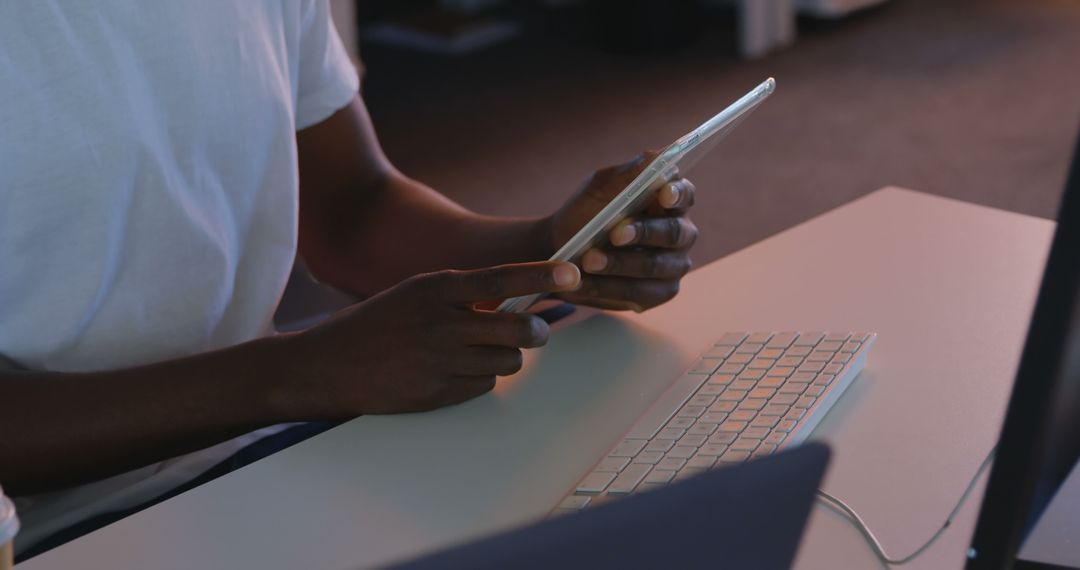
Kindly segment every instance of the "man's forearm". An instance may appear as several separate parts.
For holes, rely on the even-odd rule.
[[[118,371],[85,373],[0,372],[0,387],[4,410],[0,417],[0,478],[7,491],[14,494],[36,493],[95,480],[209,446],[257,428],[289,419],[279,417],[274,403],[277,375],[285,373],[272,359],[278,339],[262,339],[227,349],[182,359]]]
[[[395,173],[372,187],[356,193],[356,202],[346,204],[330,218],[321,220],[322,227],[305,229],[302,220],[301,252],[317,277],[339,288],[366,297],[415,274],[444,269],[471,269],[508,263],[544,260],[552,254],[547,218],[504,218],[481,215],[470,211],[420,183]]]

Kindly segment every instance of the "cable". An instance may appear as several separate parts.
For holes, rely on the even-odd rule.
[[[966,488],[956,505],[949,514],[941,527],[922,545],[910,554],[901,558],[893,558],[888,555],[877,538],[857,512],[843,501],[822,490],[817,491],[818,498],[823,504],[849,519],[862,535],[877,557],[887,565],[902,565],[912,561],[933,545],[949,526],[972,492],[981,476],[992,462],[996,454],[997,446],[994,446],[987,455]]]

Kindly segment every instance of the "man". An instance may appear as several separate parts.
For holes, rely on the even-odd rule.
[[[693,186],[685,180],[670,181],[647,213],[614,229],[609,243],[586,254],[577,266],[542,262],[634,177],[648,157],[594,174],[574,197],[551,216],[534,219],[493,218],[473,213],[397,171],[381,152],[358,90],[358,78],[330,24],[325,0],[145,2],[94,1],[0,3],[0,364],[0,483],[17,498],[24,529],[17,544],[22,553],[65,535],[63,529],[134,509],[181,487],[288,422],[346,419],[361,414],[412,412],[458,403],[492,390],[496,376],[511,374],[521,367],[521,349],[544,345],[549,329],[537,316],[479,311],[476,304],[537,292],[555,293],[565,300],[610,309],[644,310],[671,299],[691,264],[687,252],[697,233],[684,212],[693,202]],[[297,253],[319,279],[365,300],[305,332],[273,335],[271,319]]]

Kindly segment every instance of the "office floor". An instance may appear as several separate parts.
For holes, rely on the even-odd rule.
[[[386,152],[400,168],[479,212],[522,215],[546,213],[562,201],[594,167],[627,159],[643,148],[663,146],[769,75],[778,78],[778,93],[692,173],[701,195],[693,216],[703,232],[694,256],[699,263],[711,261],[880,187],[894,184],[1042,217],[1054,217],[1069,153],[1080,122],[1080,2],[1073,0],[893,0],[884,6],[837,23],[801,22],[799,41],[791,48],[757,61],[742,61],[734,56],[731,14],[711,14],[705,22],[705,37],[695,49],[641,57],[612,55],[588,40],[570,8],[531,21],[523,39],[463,58],[419,54],[365,44],[365,94]]]

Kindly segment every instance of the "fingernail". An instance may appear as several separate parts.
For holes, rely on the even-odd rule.
[[[569,287],[577,284],[580,279],[580,273],[575,265],[566,263],[562,263],[555,267],[553,271],[553,279],[556,285],[560,287]]]
[[[636,237],[636,228],[631,224],[627,224],[617,229],[613,232],[612,239],[612,243],[618,246],[625,245],[633,242]]]
[[[595,249],[589,249],[583,257],[583,269],[588,272],[595,273],[602,271],[608,266],[608,256],[599,250]]]
[[[662,205],[667,208],[671,208],[678,204],[679,199],[681,191],[678,183],[673,183],[667,186],[669,191],[667,194],[668,198],[666,201],[668,203]]]

